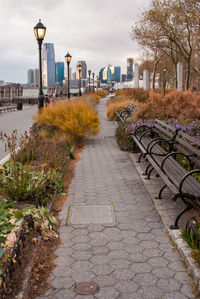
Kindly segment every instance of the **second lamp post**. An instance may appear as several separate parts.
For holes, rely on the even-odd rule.
[[[72,56],[68,53],[70,52],[67,52],[66,56],[65,54],[65,60],[67,64],[67,95],[69,99],[70,97],[70,80],[69,69],[69,65],[71,61]]]
[[[95,88],[94,87],[94,81],[95,73],[92,73],[93,79],[93,93]]]
[[[89,80],[89,93],[90,91],[90,80],[91,70],[88,70]]]
[[[81,96],[81,77],[82,65],[80,62],[77,67],[79,74],[79,96]]]

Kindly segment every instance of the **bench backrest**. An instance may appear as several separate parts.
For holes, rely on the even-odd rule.
[[[159,135],[162,139],[162,137],[165,138],[174,140],[175,139],[178,132],[178,130],[171,126],[167,123],[163,121],[156,119],[154,123],[154,128],[159,131]]]

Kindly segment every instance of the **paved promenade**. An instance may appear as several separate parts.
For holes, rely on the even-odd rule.
[[[33,119],[32,117],[37,114],[37,105],[31,106],[27,106],[23,105],[23,110],[19,111],[8,112],[0,114],[0,130],[9,135],[11,134],[13,130],[17,130],[19,133],[23,133],[27,130],[28,131],[30,127],[33,123]],[[0,160],[4,158],[4,157],[9,154],[4,151],[4,146],[0,141]]]
[[[116,126],[114,122],[107,121],[105,116],[106,104],[106,99],[102,99],[98,107],[102,128],[99,134],[86,140],[85,147],[81,155],[81,160],[77,162],[74,176],[69,189],[68,198],[60,214],[61,223],[60,234],[62,243],[56,251],[55,267],[49,279],[52,288],[37,299],[92,298],[112,299],[117,298],[132,299],[174,299],[195,298],[191,286],[192,281],[179,255],[171,244],[165,228],[154,206],[128,153],[121,151],[116,143],[114,136]],[[93,281],[99,283],[100,291],[94,295],[77,295],[73,289],[74,283]]]

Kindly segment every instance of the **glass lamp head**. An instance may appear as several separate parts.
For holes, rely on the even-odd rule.
[[[46,28],[41,22],[41,21],[40,19],[38,23],[34,28],[34,30],[35,36],[38,41],[42,41],[44,38],[46,32]]]
[[[69,62],[70,64],[72,57],[69,53],[68,51],[67,54],[65,56],[65,60],[68,64]]]

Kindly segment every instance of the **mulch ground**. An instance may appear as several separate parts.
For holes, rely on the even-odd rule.
[[[17,298],[18,293],[23,293],[23,299],[31,299],[43,294],[49,287],[48,278],[51,272],[55,268],[54,261],[55,257],[54,252],[60,243],[60,238],[53,238],[49,240],[43,240],[41,237],[39,232],[32,231],[26,238],[24,246],[21,251],[19,257],[16,261],[14,268],[14,271],[6,284],[6,289],[0,289],[0,298],[5,299]],[[73,176],[75,165],[78,160],[80,160],[79,153],[83,150],[83,146],[80,145],[75,151],[75,159],[70,162],[64,174],[64,183],[66,194],[70,183]],[[53,205],[52,213],[57,217],[60,210],[61,210],[64,203],[67,199],[67,195],[65,196],[58,195]],[[27,280],[27,283],[24,281]]]

